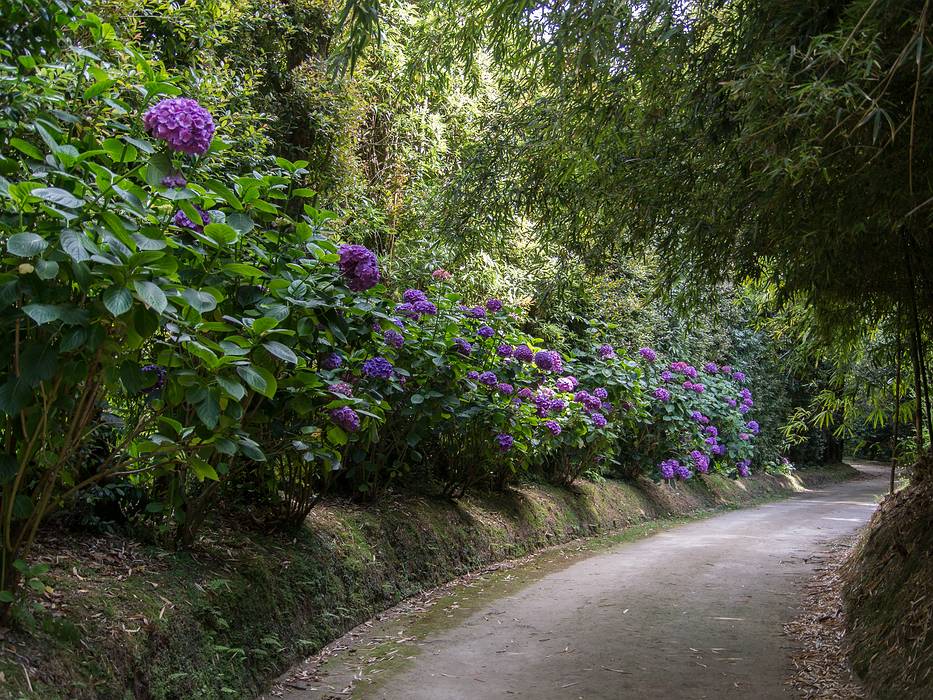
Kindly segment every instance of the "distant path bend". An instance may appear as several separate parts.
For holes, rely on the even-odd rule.
[[[782,635],[782,625],[792,619],[797,606],[799,585],[816,566],[810,559],[822,543],[851,533],[866,523],[886,485],[886,468],[856,464],[869,478],[836,484],[779,502],[727,513],[670,529],[650,537],[616,547],[549,574],[516,593],[489,603],[457,626],[431,634],[418,642],[420,653],[401,671],[386,674],[375,687],[357,686],[352,697],[393,700],[478,700],[497,698],[552,700],[751,698],[756,700],[793,698],[783,684],[790,673],[790,642]]]

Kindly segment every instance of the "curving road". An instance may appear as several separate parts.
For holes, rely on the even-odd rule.
[[[503,698],[554,700],[749,698],[760,700],[794,697],[783,685],[791,672],[788,643],[781,626],[795,615],[798,586],[817,566],[810,559],[824,542],[849,534],[866,523],[886,485],[884,468],[859,465],[868,478],[833,485],[797,497],[751,509],[739,510],[669,529],[647,538],[617,546],[549,573],[505,597],[482,601],[451,627],[435,629],[416,639],[417,652],[405,663],[383,669],[376,683],[356,683],[351,697],[385,700],[473,700]],[[338,694],[288,693],[288,698],[348,697],[350,693],[332,685]]]

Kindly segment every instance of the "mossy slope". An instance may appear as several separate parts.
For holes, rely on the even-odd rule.
[[[44,542],[41,558],[51,564],[50,588],[23,620],[28,632],[8,632],[0,649],[0,698],[140,698],[252,698],[282,670],[368,618],[407,597],[484,566],[582,536],[610,532],[654,518],[751,503],[853,476],[852,468],[840,466],[780,477],[761,475],[737,482],[714,475],[672,487],[649,482],[580,482],[572,490],[543,485],[524,485],[504,493],[472,495],[458,502],[399,495],[365,507],[331,502],[314,510],[307,527],[291,537],[259,534],[232,522],[214,524],[190,553],[170,553],[122,539],[59,536]]]

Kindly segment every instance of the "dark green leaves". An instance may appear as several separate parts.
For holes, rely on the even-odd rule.
[[[132,306],[132,296],[128,289],[124,287],[115,287],[110,288],[103,293],[102,298],[104,304],[110,313],[115,316],[119,316],[129,311]]]
[[[148,307],[160,314],[164,312],[167,307],[168,303],[165,293],[157,285],[152,282],[143,280],[134,281],[134,286],[138,298]]]
[[[48,242],[42,237],[34,233],[18,233],[11,236],[7,242],[7,249],[10,253],[19,257],[27,258],[36,256],[46,249]]]
[[[83,199],[78,198],[66,190],[53,187],[45,187],[32,190],[32,195],[50,203],[73,209],[82,207],[85,203]]]
[[[277,388],[277,382],[271,373],[264,368],[253,365],[237,366],[237,372],[240,376],[247,384],[251,388],[258,393],[269,398],[273,397]]]

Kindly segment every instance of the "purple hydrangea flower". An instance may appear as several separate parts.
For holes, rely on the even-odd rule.
[[[364,246],[355,244],[344,244],[339,247],[340,260],[338,264],[341,272],[347,281],[347,287],[353,291],[363,291],[376,285],[380,279],[377,259],[375,254]]]
[[[170,188],[184,188],[187,184],[186,178],[179,172],[173,172],[163,177],[160,182],[162,186]]]
[[[704,371],[711,374],[715,374],[720,370],[717,364],[713,362],[707,362],[703,367]]]
[[[685,390],[693,390],[694,386],[694,384],[688,380],[684,381],[682,385]]]
[[[417,320],[418,314],[414,309],[413,305],[409,303],[406,302],[396,305],[395,309],[396,313],[399,313],[408,318]]]
[[[149,364],[140,368],[140,372],[147,374],[151,373],[156,375],[155,381],[153,385],[143,390],[146,393],[152,393],[163,388],[165,384],[167,374],[165,368],[159,365],[153,364]]]
[[[482,325],[477,331],[477,333],[480,337],[488,339],[492,337],[495,333],[494,329],[486,325]]]
[[[740,383],[744,383],[746,379],[746,375],[742,372],[736,371],[731,374],[733,378]]]
[[[725,445],[717,444],[719,445],[714,445],[711,449],[712,453],[718,456],[723,456],[727,453],[727,449]]]
[[[560,425],[556,421],[552,420],[544,421],[544,425],[550,432],[554,437],[560,434],[562,430]]]
[[[210,216],[206,211],[195,205],[195,208],[201,219],[202,224],[197,224],[190,219],[183,210],[179,209],[173,217],[173,221],[176,226],[202,232],[205,225],[211,223]]]
[[[745,441],[747,441],[751,439],[751,435],[748,433],[743,432],[739,434],[739,439]]]
[[[360,417],[353,409],[348,406],[334,409],[330,412],[330,417],[332,421],[346,432],[355,432],[359,430],[360,426]]]
[[[353,397],[353,390],[351,385],[345,382],[335,382],[328,387],[331,392],[342,395],[346,397]]]
[[[342,357],[337,353],[330,353],[321,358],[319,363],[322,368],[326,370],[332,370],[336,369],[342,365],[343,361]]]
[[[706,438],[705,439],[705,443],[712,446],[716,446],[718,441],[716,436],[711,436]]]
[[[608,392],[605,388],[601,387],[597,387],[593,392],[594,396],[600,399],[608,399]]]
[[[422,300],[412,303],[413,312],[421,316],[427,315],[432,316],[437,314],[437,308],[435,304],[426,300]]]
[[[708,472],[710,464],[708,456],[699,450],[695,450],[689,453],[697,471],[704,474]]]
[[[496,436],[496,440],[498,444],[500,452],[508,452],[512,447],[514,443],[514,439],[510,434],[501,433]]]
[[[372,378],[388,379],[394,374],[394,366],[386,359],[378,356],[366,360],[363,365],[362,370],[365,375]]]
[[[597,396],[587,394],[583,399],[583,404],[586,410],[590,412],[599,410],[602,408],[602,404],[601,400]]]
[[[649,347],[641,347],[638,352],[646,361],[651,362],[655,362],[657,358],[657,354],[656,351]]]
[[[591,419],[594,425],[598,428],[604,428],[607,424],[607,419],[600,413],[594,413],[591,415]]]
[[[521,344],[514,348],[513,356],[518,360],[525,362],[531,362],[534,358],[534,352],[525,344]]]
[[[732,371],[732,367],[728,365],[724,365],[720,367],[720,371],[722,374],[731,375]]]
[[[526,387],[519,390],[517,394],[517,397],[522,400],[528,400],[533,397],[533,393],[531,389]]]
[[[406,303],[413,304],[419,301],[427,301],[427,296],[425,292],[417,289],[406,289],[402,296]]]
[[[479,376],[479,372],[475,370],[472,370],[467,373],[467,378],[474,381],[478,380]]]
[[[718,437],[718,431],[717,427],[712,425],[708,425],[703,432],[707,435],[714,437]]]
[[[663,382],[667,383],[673,380],[673,374],[669,371],[666,370],[661,373],[660,377]]]
[[[695,410],[690,413],[691,419],[698,423],[702,423],[704,416],[700,411]]]
[[[692,386],[692,390],[696,393],[701,394],[705,392],[705,385],[701,383],[694,383]]]
[[[488,371],[484,371],[479,375],[478,380],[479,382],[488,386],[496,385],[498,381],[497,377],[494,372]]]
[[[726,397],[725,401],[729,406],[734,408],[738,405],[736,399],[730,397]]]
[[[465,311],[465,315],[472,318],[481,319],[486,317],[486,311],[484,307],[480,306],[476,306],[471,308],[467,308]]]
[[[148,109],[142,119],[146,131],[150,136],[166,141],[170,149],[193,155],[202,155],[208,151],[215,131],[215,126],[210,113],[194,100],[189,98],[178,97],[163,99]]]
[[[487,300],[485,305],[487,310],[494,313],[499,311],[503,308],[503,304],[501,300],[494,298],[492,298]]]
[[[750,475],[750,468],[751,460],[745,459],[737,463],[737,468],[738,472],[741,477],[746,478]]]
[[[663,402],[670,401],[671,395],[669,391],[663,388],[657,388],[653,393],[654,398]]]
[[[393,329],[389,329],[384,332],[383,335],[385,342],[392,347],[397,349],[402,347],[404,344],[404,335]]]
[[[601,344],[598,349],[597,352],[600,358],[605,359],[611,359],[616,357],[615,351],[612,345],[608,344]]]
[[[472,352],[472,346],[469,342],[462,338],[453,338],[453,349],[458,353],[464,355],[470,355]]]
[[[760,426],[757,421],[751,420],[753,421],[748,421],[746,425],[747,429],[751,431],[755,435],[759,434],[760,430]]]
[[[674,478],[675,471],[680,465],[679,460],[671,459],[660,462],[659,471],[662,479],[668,480]]]
[[[552,413],[560,413],[565,409],[567,405],[566,401],[559,399],[552,399],[548,405],[548,410]]]
[[[739,393],[739,397],[745,401],[752,400],[752,394],[748,388],[742,388]]]
[[[543,350],[534,354],[534,364],[542,371],[552,371],[554,368],[554,357],[551,351]]]
[[[573,383],[569,377],[561,377],[556,380],[555,385],[557,389],[562,392],[568,392],[572,391],[574,387]]]
[[[750,410],[751,406],[748,404],[743,403],[742,405],[738,407],[738,410],[740,414],[745,415]]]
[[[507,344],[500,344],[497,349],[497,353],[499,357],[507,358],[511,357],[513,353],[513,349],[511,345]]]
[[[678,464],[675,468],[675,473],[678,479],[682,480],[686,480],[690,479],[693,475],[692,471],[688,467],[684,465]]]
[[[497,384],[497,390],[502,393],[506,395],[511,395],[514,391],[514,387],[510,384],[505,382],[501,382]]]

